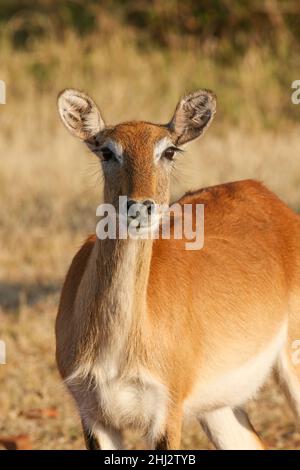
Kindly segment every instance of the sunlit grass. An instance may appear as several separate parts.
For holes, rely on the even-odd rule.
[[[300,207],[300,150],[299,125],[296,120],[300,109],[290,103],[290,83],[297,78],[299,59],[277,58],[265,50],[251,47],[246,55],[237,60],[220,60],[220,53],[198,50],[140,50],[130,32],[123,30],[116,36],[93,36],[83,39],[70,34],[63,44],[53,39],[33,43],[29,51],[12,50],[4,36],[1,40],[0,78],[7,83],[7,104],[0,107],[0,245],[0,338],[8,342],[8,366],[0,366],[1,389],[0,394],[0,433],[30,433],[35,447],[45,448],[74,447],[83,446],[77,418],[63,392],[55,367],[53,326],[61,282],[72,256],[87,234],[96,229],[95,209],[101,198],[101,171],[95,158],[89,154],[83,145],[68,135],[59,120],[56,108],[56,96],[65,86],[87,90],[98,103],[108,124],[131,118],[167,122],[172,114],[179,97],[186,92],[201,87],[212,88],[218,95],[218,112],[216,120],[203,139],[193,143],[179,159],[172,186],[172,199],[180,196],[184,191],[225,181],[253,177],[262,180],[294,208]],[[20,413],[23,409],[57,405],[60,413],[56,420],[39,422],[26,420]],[[205,445],[203,438],[196,437],[194,427],[184,433],[184,445],[188,447]],[[282,429],[275,426],[274,433],[266,433],[272,444],[287,446],[287,440],[281,440]],[[272,406],[260,417],[253,406],[253,414],[259,426],[272,418]],[[264,398],[264,403],[281,404],[277,394],[273,391]],[[278,417],[283,427],[289,425],[291,419],[280,411]]]

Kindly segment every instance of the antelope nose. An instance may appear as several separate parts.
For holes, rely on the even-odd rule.
[[[151,215],[153,211],[154,213],[155,207],[155,202],[152,200],[147,200],[143,201],[143,204],[146,208],[148,214]]]
[[[143,214],[140,213],[144,213],[146,212],[149,216],[153,211],[154,213],[155,205],[154,201],[149,199],[147,200],[141,201],[137,201],[131,199],[127,201],[127,212],[130,213],[131,218],[137,218]],[[132,208],[130,212],[128,211]]]
[[[134,205],[138,204],[138,202],[134,200],[128,200],[127,203],[127,210],[128,212],[130,208]]]

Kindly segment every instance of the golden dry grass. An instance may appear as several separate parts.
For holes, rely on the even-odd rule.
[[[58,120],[56,109],[56,95],[60,89],[70,86],[86,89],[97,99],[108,122],[134,118],[161,121],[168,120],[179,97],[185,91],[201,86],[213,88],[219,96],[219,115],[204,139],[190,145],[178,163],[172,186],[172,198],[176,198],[186,190],[230,180],[254,177],[262,180],[294,208],[300,207],[300,148],[299,129],[281,121],[271,130],[262,129],[265,109],[269,114],[269,121],[280,114],[280,99],[282,91],[272,78],[275,65],[256,50],[251,50],[234,70],[224,70],[200,52],[140,52],[126,31],[117,37],[99,38],[96,47],[71,35],[63,45],[51,39],[35,45],[30,53],[12,51],[8,44],[2,43],[0,78],[7,82],[7,105],[0,107],[0,146],[1,150],[0,177],[0,338],[7,343],[7,365],[0,365],[0,435],[29,434],[35,449],[82,448],[83,444],[78,418],[71,402],[59,380],[54,361],[54,323],[59,293],[64,274],[73,255],[87,234],[95,230],[95,209],[101,198],[101,175],[97,163],[80,144],[68,135]],[[294,432],[293,420],[283,398],[271,382],[269,386],[249,407],[254,423],[271,446],[281,448],[300,448],[300,434]],[[183,448],[207,447],[206,439],[194,423],[186,425],[183,436]],[[31,408],[58,408],[57,418],[30,419],[25,415]],[[136,438],[130,437],[127,445],[132,446]],[[273,84],[262,89],[262,83]]]

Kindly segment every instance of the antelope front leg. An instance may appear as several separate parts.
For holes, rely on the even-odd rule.
[[[93,430],[88,429],[88,428],[83,422],[82,424],[84,437],[86,445],[87,450],[120,450],[123,448],[122,443],[122,437],[120,432],[114,429],[109,428],[103,426],[99,424],[93,426]]]
[[[82,423],[83,432],[86,448],[88,450],[100,450],[100,446],[98,441],[91,431],[89,431],[82,421]]]
[[[205,414],[200,421],[209,439],[210,439],[217,449],[224,450],[264,450],[266,447],[253,428],[245,411],[241,409],[232,409],[228,407],[224,407]]]
[[[179,450],[180,448],[181,439],[182,419],[182,413],[181,409],[172,412],[168,418],[166,425],[165,430],[156,441],[154,446],[155,450]]]

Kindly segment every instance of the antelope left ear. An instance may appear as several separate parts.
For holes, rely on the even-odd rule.
[[[178,104],[172,119],[168,125],[169,129],[177,135],[177,144],[183,144],[198,137],[206,131],[212,121],[216,111],[216,98],[214,93],[208,90],[204,89],[195,92],[184,97]]]
[[[58,110],[61,118],[64,124],[71,134],[83,140],[88,144],[93,141],[93,140],[98,133],[104,130],[105,125],[97,106],[89,96],[77,90],[71,89],[66,89],[59,94],[58,99]]]

